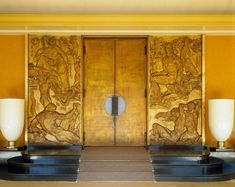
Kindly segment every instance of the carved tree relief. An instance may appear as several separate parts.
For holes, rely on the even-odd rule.
[[[29,144],[80,144],[81,99],[80,96],[81,88],[80,78],[81,50],[81,38],[77,36],[64,36],[34,35],[30,35],[28,42],[29,52],[28,75],[28,138]]]
[[[177,145],[196,145],[202,143],[202,113],[201,109],[202,105],[202,43],[201,36],[163,36],[159,37],[155,36],[150,36],[150,51],[149,80],[148,84],[149,90],[149,107],[148,105],[149,134],[150,144],[158,144],[162,145],[166,144]]]

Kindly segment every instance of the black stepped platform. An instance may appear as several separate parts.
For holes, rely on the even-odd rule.
[[[81,146],[34,146],[30,145],[29,147],[26,147],[21,156],[16,156],[8,159],[7,164],[7,171],[1,173],[1,177],[0,178],[5,179],[11,180],[34,181],[76,181],[79,170],[79,164],[81,152]]]
[[[154,164],[174,164],[178,165],[182,164],[186,165],[199,164],[208,163],[209,161],[209,151],[194,151],[196,152],[190,151],[181,151],[177,150],[175,151],[150,151],[151,158],[151,162]]]
[[[214,157],[210,156],[210,152],[207,147],[199,146],[177,146],[149,146],[150,159],[151,159],[155,180],[160,181],[181,181],[199,182],[216,181],[220,181],[227,180],[235,178],[235,162],[229,162],[231,163],[226,162],[221,158]]]
[[[163,163],[159,162],[158,164],[153,164],[154,173],[157,175],[160,174],[165,174],[176,175],[174,174],[181,175],[186,175],[188,176],[193,175],[191,176],[198,175],[202,175],[217,174],[221,174],[219,173],[223,172],[223,160],[218,158],[216,158],[210,157],[208,163],[200,164],[201,163],[187,164],[189,163],[185,164],[187,162],[181,163],[183,162],[178,163],[174,161],[173,164],[170,160],[168,163]]]
[[[79,150],[59,150],[51,149],[49,150],[27,150],[22,152],[22,162],[26,163],[43,164],[71,164],[76,165],[74,164],[79,164],[80,157],[81,155],[81,151]]]
[[[178,146],[167,145],[163,146],[149,146],[149,151],[151,158],[152,163],[158,164],[156,163],[163,164],[163,163],[170,164],[183,164],[188,165],[202,163],[207,163],[209,158],[210,152],[208,148],[203,146]]]

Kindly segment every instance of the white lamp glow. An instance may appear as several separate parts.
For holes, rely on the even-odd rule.
[[[224,142],[228,139],[231,134],[233,129],[234,117],[234,100],[232,99],[209,99],[208,103],[209,117],[209,126],[213,136],[219,143],[219,148],[222,149],[224,148]]]
[[[19,138],[23,130],[24,124],[24,99],[0,99],[0,127],[3,135],[8,142],[8,147],[10,148],[14,148],[16,140]]]

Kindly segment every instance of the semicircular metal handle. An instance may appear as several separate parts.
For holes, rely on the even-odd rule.
[[[106,99],[104,107],[106,112],[110,115],[113,116],[118,116],[120,115],[125,111],[126,105],[124,98],[120,96],[110,96]]]

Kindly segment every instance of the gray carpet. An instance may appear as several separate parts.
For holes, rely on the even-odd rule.
[[[78,181],[154,181],[154,176],[152,172],[152,168],[149,159],[148,152],[142,147],[85,147],[82,153],[78,178]]]

